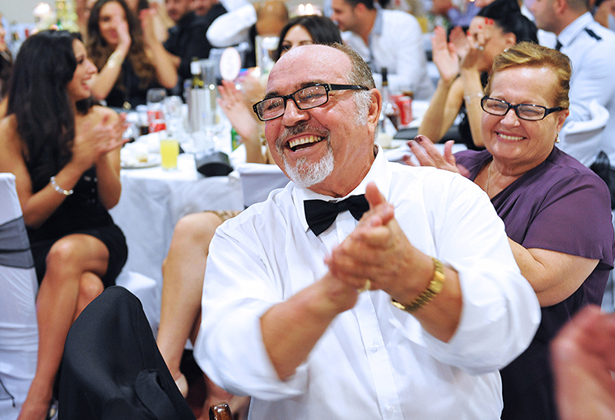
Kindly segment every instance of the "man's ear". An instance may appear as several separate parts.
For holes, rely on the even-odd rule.
[[[368,123],[377,125],[379,121],[382,105],[382,95],[378,89],[371,89],[370,93],[371,95],[371,100],[368,112]]]

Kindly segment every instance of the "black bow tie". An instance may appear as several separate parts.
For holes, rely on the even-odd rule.
[[[365,212],[369,209],[369,205],[364,195],[351,196],[344,200],[336,202],[331,202],[320,200],[308,200],[304,201],[304,206],[307,223],[315,235],[319,235],[327,229],[334,221],[339,213],[346,211],[350,211],[354,218],[359,220]]]

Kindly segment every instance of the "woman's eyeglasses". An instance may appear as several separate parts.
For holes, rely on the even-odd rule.
[[[547,115],[565,109],[561,107],[548,108],[543,106],[530,104],[521,104],[513,105],[510,103],[499,99],[495,99],[486,96],[481,99],[481,108],[486,112],[492,115],[501,116],[505,116],[511,108],[514,110],[518,118],[530,121],[538,121],[544,119]]]

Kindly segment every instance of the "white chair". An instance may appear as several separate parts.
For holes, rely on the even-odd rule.
[[[35,373],[38,347],[38,329],[36,316],[35,301],[38,286],[28,239],[17,194],[15,188],[15,176],[9,173],[0,173],[0,420],[13,420],[17,418]]]
[[[556,144],[559,149],[574,157],[583,164],[588,167],[595,161],[600,149],[601,134],[605,127],[609,119],[609,111],[595,100],[593,100],[588,107],[590,118],[584,121],[571,121],[565,124],[560,133],[560,143]]]
[[[255,203],[266,200],[270,192],[275,189],[284,187],[290,181],[277,165],[249,163],[238,165],[237,170],[239,172],[244,200],[244,206],[247,207]]]

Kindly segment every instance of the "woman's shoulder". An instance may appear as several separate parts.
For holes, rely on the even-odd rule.
[[[94,105],[88,112],[84,117],[89,120],[94,122],[98,122],[105,118],[108,118],[110,123],[119,118],[119,114],[112,109],[101,105]]]
[[[3,145],[9,142],[19,143],[19,137],[17,134],[17,120],[15,115],[11,114],[0,119],[0,141]]]

